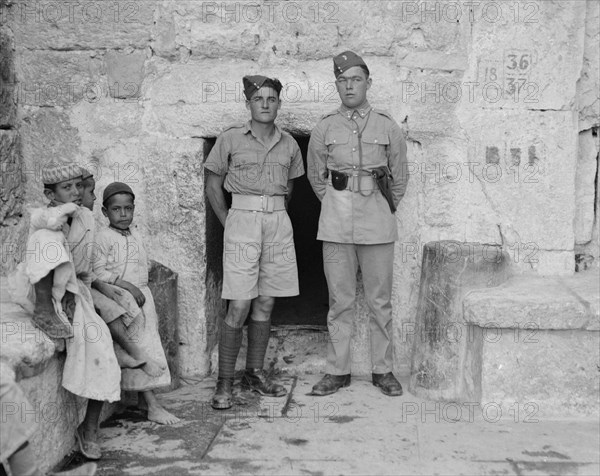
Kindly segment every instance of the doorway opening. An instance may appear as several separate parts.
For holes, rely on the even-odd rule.
[[[277,325],[326,325],[326,318],[328,310],[328,289],[323,270],[322,247],[322,242],[316,240],[321,204],[314,193],[306,174],[294,180],[293,194],[288,209],[294,232],[294,240],[298,270],[300,292],[299,296],[277,299],[272,315],[272,324]],[[307,169],[307,150],[310,137],[294,135],[302,154],[305,170]]]

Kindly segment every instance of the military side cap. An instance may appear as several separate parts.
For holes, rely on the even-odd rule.
[[[273,88],[278,94],[281,92],[282,86],[281,82],[275,78],[269,78],[265,76],[259,75],[252,75],[243,77],[244,93],[247,99],[250,100],[253,94],[257,91],[264,86]]]
[[[130,194],[135,200],[135,196],[130,186],[124,183],[120,182],[113,182],[107,186],[104,190],[103,195],[103,204],[105,204],[108,199],[116,194],[125,193]]]
[[[334,73],[336,78],[341,74],[351,68],[356,66],[360,66],[365,68],[367,73],[369,73],[369,69],[364,61],[360,56],[355,53],[351,51],[346,51],[338,55],[333,58],[334,68]]]
[[[41,173],[42,183],[48,185],[54,185],[69,180],[77,178],[82,176],[82,170],[77,164],[71,163],[63,163],[51,162],[43,166]]]

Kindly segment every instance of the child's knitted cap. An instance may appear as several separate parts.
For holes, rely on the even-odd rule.
[[[107,186],[104,190],[103,195],[103,204],[105,204],[108,199],[114,195],[121,193],[127,193],[131,195],[135,200],[135,196],[130,186],[124,183],[120,182],[113,182]]]

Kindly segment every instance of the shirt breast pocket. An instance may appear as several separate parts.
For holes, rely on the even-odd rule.
[[[387,150],[390,143],[389,136],[382,134],[373,134],[371,133],[362,135],[363,163],[366,164],[375,166],[386,165],[387,163]]]
[[[326,133],[325,138],[325,146],[327,147],[328,159],[339,165],[341,165],[348,160],[349,154],[349,137],[350,135],[348,131],[338,130],[331,130]]]
[[[257,183],[260,179],[260,174],[258,164],[261,158],[258,152],[254,153],[251,151],[245,151],[241,153],[232,154],[230,165],[228,173],[234,175],[235,182],[247,186],[251,186]]]

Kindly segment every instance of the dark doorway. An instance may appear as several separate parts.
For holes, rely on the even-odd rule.
[[[294,230],[294,238],[299,277],[300,295],[295,297],[277,299],[272,316],[272,323],[276,325],[325,325],[328,308],[328,290],[323,270],[322,251],[322,242],[316,240],[318,224],[321,206],[320,202],[314,193],[306,175],[295,179],[293,194],[288,211]],[[309,136],[294,136],[302,152],[305,169]]]
[[[272,324],[277,325],[326,325],[326,317],[328,309],[328,290],[323,270],[322,253],[322,243],[316,240],[320,208],[320,202],[315,195],[305,174],[295,180],[293,194],[288,211],[294,230],[294,238],[299,278],[300,296],[277,299],[272,315]],[[226,308],[220,298],[222,274],[223,229],[205,196],[206,212],[207,299],[207,310],[211,311],[207,318],[209,327],[216,324],[218,316],[225,316]],[[309,136],[294,136],[301,150],[306,171],[306,159]],[[204,160],[214,145],[216,139],[210,138],[205,141]],[[230,204],[230,194],[226,193],[226,198]]]

